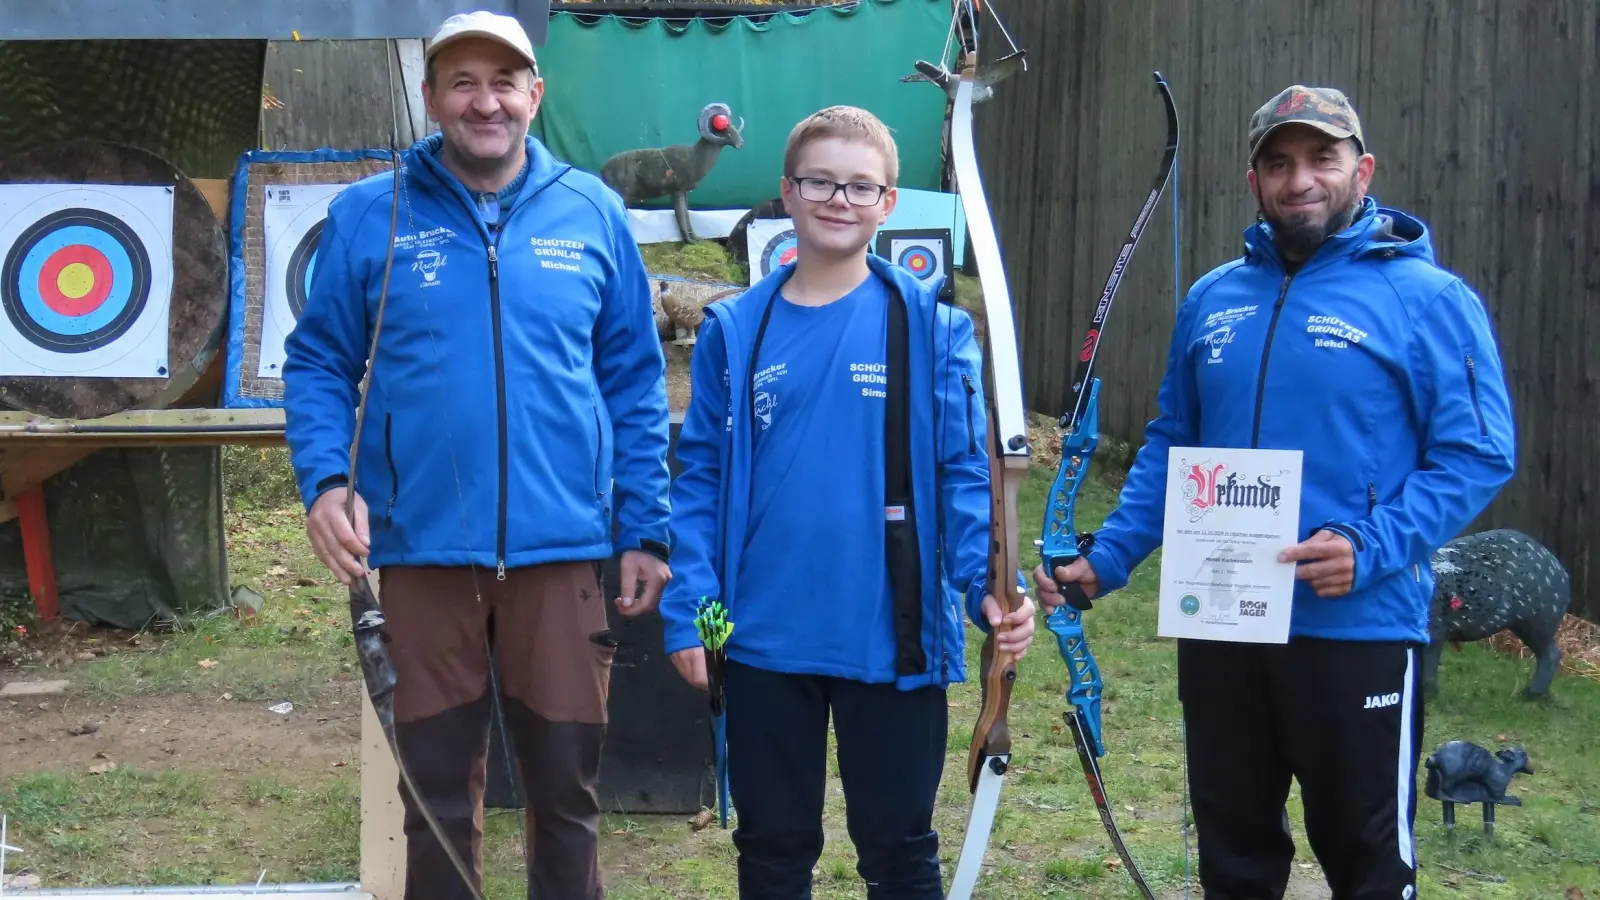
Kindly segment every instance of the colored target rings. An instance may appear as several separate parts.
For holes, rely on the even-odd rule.
[[[937,271],[939,265],[930,247],[918,245],[912,245],[903,249],[896,262],[916,277],[925,280]]]
[[[48,352],[83,353],[103,348],[122,337],[137,323],[150,297],[152,280],[151,261],[145,246],[128,222],[106,211],[75,206],[50,213],[23,228],[0,264],[0,306],[23,339]]]
[[[798,248],[796,234],[793,229],[786,229],[772,237],[763,250],[762,257],[764,264],[763,276],[793,261],[796,257]]]
[[[320,240],[326,219],[319,219],[301,238],[290,255],[285,278],[285,294],[295,322],[302,316],[311,287]]]

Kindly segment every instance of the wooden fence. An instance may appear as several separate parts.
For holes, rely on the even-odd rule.
[[[1296,82],[1340,86],[1357,104],[1377,167],[1371,192],[1381,203],[1410,211],[1429,224],[1440,263],[1462,275],[1483,296],[1499,335],[1518,428],[1518,473],[1469,531],[1502,526],[1523,529],[1551,547],[1573,575],[1573,613],[1600,622],[1600,400],[1600,159],[1600,6],[1576,0],[1338,0],[1148,0],[1133,4],[1090,0],[1008,0],[997,7],[1011,35],[1029,51],[1029,70],[1006,82],[977,110],[980,157],[1016,302],[1030,409],[1057,415],[1070,394],[1071,367],[1111,264],[1156,173],[1166,125],[1151,73],[1159,69],[1172,86],[1183,128],[1179,172],[1181,286],[1241,252],[1241,233],[1256,214],[1245,180],[1247,119],[1283,86]],[[1147,231],[1110,313],[1103,345],[1102,431],[1137,444],[1154,406],[1175,308],[1171,185]],[[1004,38],[991,25],[983,36],[987,57],[1006,52]]]

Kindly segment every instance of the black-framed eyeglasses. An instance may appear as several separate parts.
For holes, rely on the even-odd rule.
[[[805,177],[799,178],[788,176],[789,180],[795,184],[802,199],[813,202],[824,203],[829,202],[840,190],[844,191],[848,203],[858,206],[870,206],[876,204],[885,194],[888,186],[865,182],[840,183],[817,177]]]

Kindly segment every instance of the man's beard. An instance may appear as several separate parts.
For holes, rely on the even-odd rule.
[[[1284,255],[1299,259],[1308,257],[1317,250],[1326,239],[1348,227],[1355,218],[1359,205],[1352,196],[1344,206],[1325,221],[1320,223],[1301,217],[1287,220],[1274,217],[1263,208],[1259,208],[1260,216],[1271,226],[1275,242]]]

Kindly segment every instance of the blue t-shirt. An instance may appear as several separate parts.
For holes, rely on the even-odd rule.
[[[892,634],[890,588],[884,550],[884,420],[886,401],[886,332],[889,291],[880,279],[872,276],[840,300],[818,307],[799,306],[776,296],[755,366],[752,489],[748,530],[738,577],[736,631],[729,648],[729,658],[763,668],[867,680],[893,671],[893,641],[877,643],[883,658],[859,658],[860,641],[838,641],[841,631],[876,630]]]

